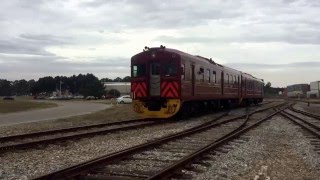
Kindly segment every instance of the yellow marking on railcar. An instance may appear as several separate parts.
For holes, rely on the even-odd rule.
[[[181,106],[181,102],[180,99],[168,99],[167,102],[167,104],[165,108],[161,107],[162,108],[158,111],[152,111],[148,110],[148,108],[144,106],[144,102],[137,100],[133,100],[133,105],[135,113],[136,112],[140,115],[147,118],[168,118],[174,116],[179,110]]]

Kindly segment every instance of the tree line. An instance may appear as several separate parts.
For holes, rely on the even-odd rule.
[[[104,78],[100,80],[92,74],[79,74],[78,76],[74,75],[69,77],[63,76],[58,76],[54,77],[48,76],[40,78],[36,81],[32,79],[28,81],[24,79],[21,80],[9,81],[5,79],[0,79],[0,96],[10,96],[15,95],[19,96],[24,95],[32,95],[45,94],[49,95],[56,91],[60,90],[60,86],[63,92],[67,90],[74,95],[93,96],[100,97],[106,93],[103,84],[105,82],[130,82],[131,79],[129,75],[123,78],[118,77],[114,79]]]
[[[114,79],[107,78],[103,78],[100,80],[92,74],[80,74],[76,76],[74,75],[69,77],[63,76],[58,76],[54,77],[48,76],[40,78],[38,81],[32,80],[34,79],[28,81],[23,79],[21,80],[9,81],[5,79],[0,79],[0,96],[10,96],[15,95],[19,96],[24,95],[36,95],[42,93],[51,94],[55,91],[60,90],[60,83],[62,92],[63,91],[67,90],[74,95],[93,96],[100,97],[106,93],[104,88],[103,83],[108,82],[130,82],[131,78],[129,75],[123,78],[118,77]],[[285,88],[277,88],[271,87],[271,83],[269,82],[265,84],[264,89],[265,96],[277,96],[279,91],[283,91]],[[110,94],[118,94],[118,92],[110,92]]]
[[[264,86],[264,93],[265,97],[270,97],[279,96],[279,92],[282,91],[280,92],[284,92],[284,89],[286,88],[276,87],[271,87],[271,83],[269,82],[267,82]]]

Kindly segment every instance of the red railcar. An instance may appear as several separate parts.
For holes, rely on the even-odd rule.
[[[159,48],[147,48],[142,52],[132,57],[131,62],[131,78],[132,76],[131,88],[134,110],[139,113],[147,117],[154,117],[165,118],[170,117],[178,113],[186,113],[195,111],[206,108],[218,108],[222,106],[228,106],[238,104],[243,104],[258,103],[262,101],[263,97],[263,81],[250,75],[221,65],[209,59],[199,56],[195,56],[176,50],[166,48],[162,46]]]

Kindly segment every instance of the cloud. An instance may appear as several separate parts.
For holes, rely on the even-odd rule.
[[[93,1],[80,3],[79,7],[91,10],[98,10],[104,18],[101,22],[112,25],[108,29],[116,27],[117,28],[127,28],[131,29],[150,28],[154,29],[155,28],[166,29],[171,28],[195,26],[206,24],[208,20],[214,20],[234,18],[238,17],[243,14],[236,9],[238,2],[228,2],[222,1],[218,3],[208,1],[204,1],[201,3],[194,1],[185,1],[182,4],[180,1],[160,2],[155,0],[145,1],[141,0],[133,1],[107,1],[97,0]]]
[[[67,44],[67,37],[61,37],[45,34],[31,35],[33,34],[22,34],[16,38],[12,38],[8,40],[0,40],[0,53],[7,54],[20,54],[39,55],[54,56],[54,54],[47,51],[44,49],[48,46]]]
[[[276,64],[252,63],[228,63],[224,65],[232,67],[239,69],[248,69],[252,70],[253,69],[257,70],[257,69],[261,70],[276,69],[287,69],[310,68],[320,68],[320,61],[318,62],[300,62],[284,64]]]
[[[38,43],[44,45],[56,45],[65,44],[68,42],[66,41],[72,38],[68,37],[61,37],[48,34],[21,34],[20,37],[21,38],[27,41],[33,42],[34,43]]]
[[[100,75],[100,78],[104,77],[108,77],[113,78],[119,75],[125,76],[130,74],[130,60],[126,58],[117,57],[105,59],[99,59],[88,61],[81,61],[83,62],[69,60],[62,57],[51,56],[19,55],[21,56],[4,55],[0,55],[0,76],[7,76],[10,80],[21,79],[26,79],[39,78],[39,74],[48,75],[70,75],[82,73],[91,73],[95,74]],[[117,74],[114,74],[114,71],[117,71]]]
[[[239,34],[225,37],[216,35],[212,35],[208,34],[207,36],[186,36],[180,37],[163,35],[158,37],[154,38],[154,41],[160,41],[168,43],[175,43],[179,44],[186,43],[265,43],[276,42],[292,44],[311,44],[320,45],[320,30],[314,31],[316,30],[311,30],[307,31],[293,31],[286,33],[282,33],[276,34],[278,33],[271,34],[255,33],[239,32]]]
[[[8,41],[0,40],[0,53],[9,54],[24,54],[43,55],[55,55],[53,54],[48,52],[43,49],[43,47],[31,43],[27,41],[18,40],[14,40]]]
[[[1,77],[9,78],[18,77],[36,77],[40,75],[88,71],[102,75],[115,76],[122,74],[129,75],[128,64],[123,63],[135,53],[139,52],[143,47],[152,45],[157,47],[161,44],[191,53],[226,60],[220,62],[238,62],[239,68],[260,69],[260,62],[269,62],[260,71],[268,71],[272,69],[286,68],[292,70],[300,66],[311,69],[316,69],[320,64],[307,65],[303,64],[291,65],[297,62],[313,62],[319,60],[320,56],[320,17],[319,9],[320,5],[319,1],[301,0],[261,1],[251,0],[227,1],[219,0],[215,1],[205,0],[200,2],[192,0],[151,1],[137,0],[133,1],[123,0],[55,0],[51,1],[39,0],[23,1],[19,0],[3,1],[0,7],[0,49]],[[249,64],[257,61],[257,65]],[[277,80],[274,76],[267,74],[269,76]]]
[[[283,64],[251,63],[228,63],[223,65],[234,68],[253,75],[256,77],[264,79],[264,82],[271,82],[272,86],[277,87],[285,87],[292,84],[307,83],[320,80],[319,78],[320,66],[320,61],[314,62],[310,62],[306,61],[304,62],[300,62]]]

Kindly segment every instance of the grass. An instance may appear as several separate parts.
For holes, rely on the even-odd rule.
[[[53,103],[39,102],[30,101],[17,98],[19,99],[11,100],[0,100],[0,114],[18,112],[31,110],[38,109],[42,109],[47,108],[56,107],[57,105]]]

